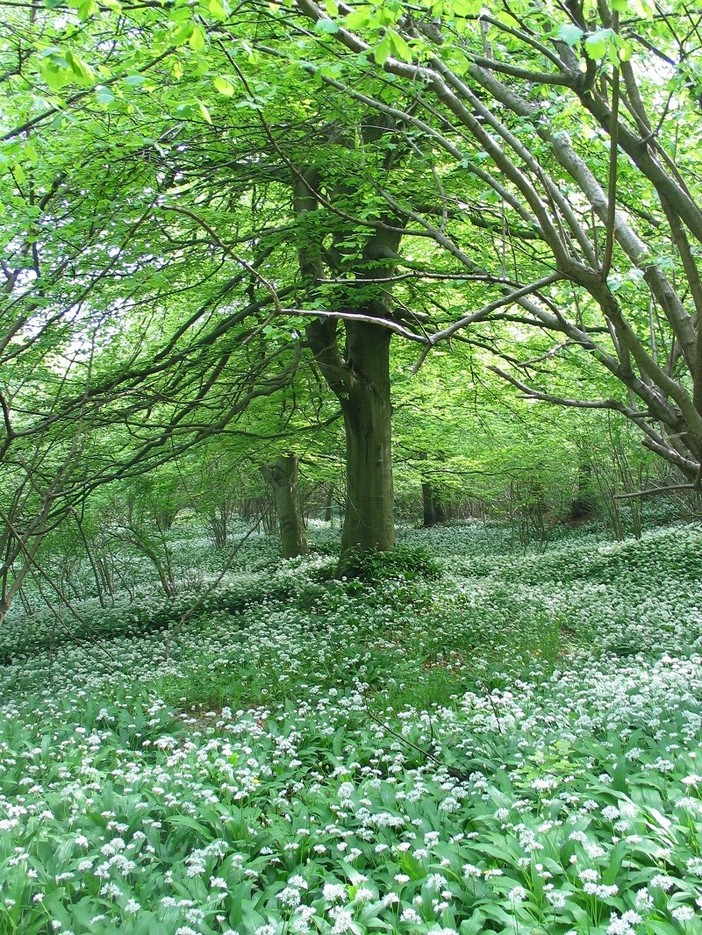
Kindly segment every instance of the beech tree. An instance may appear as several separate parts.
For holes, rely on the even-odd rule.
[[[493,237],[502,269],[492,267],[498,298],[423,339],[429,346],[463,328],[499,314],[557,335],[555,354],[583,348],[626,389],[626,395],[602,400],[561,396],[530,380],[536,369],[523,362],[521,375],[501,374],[531,398],[575,406],[617,410],[634,422],[645,435],[644,444],[681,470],[695,484],[699,482],[702,447],[702,347],[698,323],[702,300],[697,256],[702,235],[702,218],[696,197],[699,157],[692,128],[699,122],[700,83],[698,69],[702,13],[679,3],[649,5],[645,2],[575,3],[557,7],[537,3],[497,4],[489,13],[473,2],[433,4],[430,11],[354,5],[327,12],[310,0],[298,0],[296,7],[348,50],[351,64],[363,55],[378,71],[415,87],[411,107],[401,108],[336,77],[321,75],[321,80],[412,129],[452,160],[454,171],[482,180],[503,226]],[[405,204],[405,215],[419,221],[456,264],[487,283],[492,270],[460,247],[459,237],[436,226]],[[457,211],[469,220],[472,206],[444,196],[444,214]]]
[[[310,0],[231,11],[224,3],[60,7],[53,1],[42,8],[9,7],[3,79],[8,92],[2,156],[7,173],[6,284],[15,294],[3,313],[7,362],[26,361],[20,389],[5,380],[3,452],[20,452],[20,445],[76,445],[63,503],[124,471],[141,471],[225,426],[255,398],[280,391],[305,349],[342,410],[347,444],[347,506],[342,548],[389,548],[393,544],[390,365],[393,336],[417,345],[416,369],[439,342],[466,342],[502,357],[498,372],[531,399],[620,412],[640,428],[646,445],[698,484],[702,454],[702,358],[698,323],[702,300],[697,256],[702,235],[694,128],[698,124],[700,13],[676,1],[652,7],[644,0],[555,5],[519,0],[485,9],[475,2],[316,5]],[[21,521],[31,540],[53,479],[30,471],[15,462],[37,502]],[[59,356],[97,333],[94,354],[58,366]],[[587,386],[563,379],[559,359],[587,375]],[[15,522],[6,542],[30,544]],[[110,439],[111,452],[91,442],[98,431]],[[34,363],[45,367],[29,391]],[[54,519],[64,509],[51,492]],[[48,404],[45,386],[61,388]],[[6,551],[5,570],[20,556]],[[593,360],[604,376],[590,380]]]

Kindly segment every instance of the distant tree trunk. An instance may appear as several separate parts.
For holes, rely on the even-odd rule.
[[[14,579],[10,582],[9,575],[13,565],[8,561],[2,571],[2,578],[0,586],[0,624],[3,622],[12,605],[14,599],[19,592],[25,579],[30,572],[35,561],[35,557],[46,533],[42,532],[36,536],[35,541],[23,549],[24,561],[21,567],[14,572]]]
[[[170,530],[179,511],[179,507],[165,507],[157,510],[154,515],[155,521],[158,527],[161,532],[166,532]]]
[[[423,525],[428,528],[446,521],[446,511],[442,500],[440,491],[428,481],[424,480],[422,484],[423,518]]]
[[[323,518],[326,523],[332,524],[333,518],[334,488],[332,484],[327,485],[326,499]]]
[[[125,518],[120,520],[115,532],[117,538],[132,545],[136,550],[149,559],[156,571],[165,594],[170,598],[174,598],[178,590],[171,562],[171,551],[166,539],[165,533],[155,525],[155,535],[143,528],[139,519],[129,515]]]
[[[592,489],[592,469],[590,463],[582,462],[578,469],[578,485],[576,495],[571,503],[570,510],[570,517],[571,521],[587,520],[592,519],[595,511],[595,507]]]
[[[273,490],[281,540],[283,558],[292,558],[307,552],[307,542],[297,488],[298,466],[298,457],[291,454],[278,457],[274,464],[261,467],[261,471]]]
[[[384,328],[363,322],[345,322],[346,344],[343,359],[337,346],[338,321],[324,318],[308,326],[308,337],[318,363],[330,387],[338,398],[344,419],[346,443],[346,506],[342,534],[339,568],[343,571],[351,551],[389,550],[395,546],[391,449],[391,413],[389,367],[390,333]]]

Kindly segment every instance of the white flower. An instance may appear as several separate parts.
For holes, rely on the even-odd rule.
[[[436,873],[428,875],[425,886],[430,890],[440,891],[447,885],[448,881],[442,874]]]
[[[650,882],[651,886],[659,888],[667,892],[675,886],[675,879],[669,876],[662,874],[658,874],[653,877]]]
[[[292,907],[299,905],[301,901],[301,896],[299,890],[293,887],[286,887],[277,894],[278,901],[285,906]]]
[[[643,888],[635,892],[635,900],[636,906],[642,911],[647,912],[652,908],[654,903],[653,898],[648,889]]]
[[[329,883],[324,885],[323,890],[323,895],[324,899],[334,902],[344,900],[347,898],[347,891],[345,885]]]
[[[605,899],[616,895],[618,891],[618,885],[612,885],[598,884],[591,882],[586,882],[583,888],[584,892],[590,895],[594,895],[600,898]]]
[[[527,899],[527,892],[524,887],[517,885],[511,889],[508,895],[509,902],[513,905],[518,905]]]
[[[546,893],[547,900],[556,908],[564,908],[566,901],[566,894],[555,890],[553,890]]]

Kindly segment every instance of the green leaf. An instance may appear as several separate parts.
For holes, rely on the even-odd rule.
[[[484,0],[452,0],[450,9],[453,15],[462,17],[473,16],[481,12],[484,5]]]
[[[483,924],[486,918],[485,914],[478,910],[476,910],[468,920],[462,922],[460,929],[460,935],[479,935],[483,930]]]
[[[585,41],[585,47],[586,53],[591,60],[600,61],[606,56],[614,35],[612,29],[600,29],[589,35]]]
[[[208,124],[212,125],[212,118],[208,109],[202,101],[198,101],[198,107],[203,118]]]
[[[235,90],[231,82],[225,76],[219,76],[214,78],[213,83],[217,91],[221,94],[227,97],[232,97]]]
[[[97,100],[102,104],[109,104],[115,100],[115,96],[109,88],[103,85],[98,85],[95,90]]]
[[[324,34],[336,34],[339,30],[339,25],[335,20],[324,18],[316,21],[315,26],[315,31]]]
[[[206,47],[206,40],[204,31],[201,26],[194,25],[190,36],[188,42],[193,51],[200,52],[204,51]]]
[[[563,41],[571,47],[573,47],[579,43],[584,35],[584,31],[575,25],[569,24],[564,24],[559,27],[557,34],[558,38]]]
[[[361,29],[367,26],[371,23],[372,16],[370,6],[366,5],[361,5],[346,16],[345,21],[347,27],[352,30]]]
[[[223,21],[229,17],[230,11],[226,0],[210,0],[208,7],[210,13],[216,18]]]
[[[394,56],[403,61],[410,62],[412,59],[412,49],[402,36],[393,30],[388,30],[388,35],[390,39]]]
[[[190,39],[194,30],[194,26],[192,22],[188,21],[181,26],[173,35],[171,40],[174,45],[181,45]]]
[[[376,63],[382,66],[393,53],[393,44],[391,36],[388,32],[374,48],[373,53]]]
[[[77,10],[80,20],[84,22],[97,13],[98,9],[97,3],[93,0],[85,0],[78,6]]]

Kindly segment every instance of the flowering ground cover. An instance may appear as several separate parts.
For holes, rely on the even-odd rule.
[[[476,933],[702,933],[702,531],[690,525],[650,531],[640,542],[608,543],[593,533],[570,534],[545,549],[515,550],[499,525],[470,524],[405,535],[407,545],[427,548],[431,559],[382,570],[373,584],[334,580],[325,537],[312,557],[278,564],[266,539],[249,542],[239,564],[186,621],[181,617],[215,568],[202,543],[186,538],[177,551],[189,586],[170,602],[143,586],[134,604],[105,609],[87,600],[73,613],[15,614],[0,639],[0,933],[142,933],[146,935],[325,932]]]

